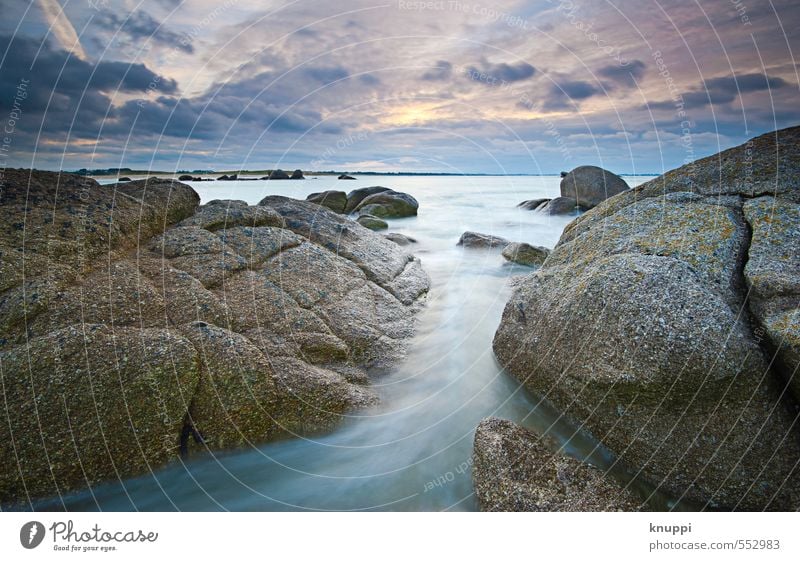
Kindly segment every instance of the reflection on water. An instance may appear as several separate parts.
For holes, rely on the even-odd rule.
[[[468,250],[455,245],[462,231],[472,230],[552,247],[570,218],[544,216],[514,208],[521,200],[558,195],[559,177],[361,177],[358,183],[348,182],[344,187],[333,178],[290,182],[194,183],[204,202],[216,198],[236,198],[255,203],[269,193],[303,198],[312,191],[344,189],[380,184],[411,193],[420,201],[420,215],[415,218],[390,221],[391,229],[419,240],[413,248],[432,280],[432,288],[405,361],[395,371],[373,381],[382,402],[371,410],[359,412],[331,434],[265,444],[256,448],[197,456],[142,477],[103,485],[65,498],[41,503],[39,508],[67,508],[73,510],[280,510],[301,509],[324,510],[471,510],[477,508],[472,492],[470,461],[474,429],[482,418],[492,415],[513,420],[539,432],[549,432],[573,455],[607,466],[612,459],[583,434],[578,434],[558,419],[557,413],[538,401],[501,370],[492,353],[491,342],[510,291],[510,278],[532,271],[505,263],[498,250]]]

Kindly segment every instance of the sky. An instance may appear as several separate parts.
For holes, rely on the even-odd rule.
[[[63,169],[122,167],[161,170],[283,169],[476,173],[554,173],[590,163],[622,174],[663,172],[774,129],[800,124],[799,79],[794,53],[800,53],[800,4],[795,0],[481,0],[383,1],[241,0],[0,0],[0,124],[0,166]]]

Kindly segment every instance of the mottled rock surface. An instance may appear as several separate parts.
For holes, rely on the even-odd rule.
[[[798,408],[783,390],[797,363],[797,204],[800,169],[800,127],[766,134],[743,145],[668,173],[612,198],[572,222],[541,269],[521,280],[506,307],[494,341],[494,351],[504,367],[533,391],[543,395],[666,493],[715,508],[790,510],[800,508],[800,437],[796,421]]]
[[[509,421],[489,417],[480,423],[475,434],[473,457],[473,480],[480,508],[484,511],[523,511],[546,512],[571,511],[636,511],[644,509],[641,500],[620,486],[597,468],[556,452],[539,436]]]
[[[350,410],[369,406],[377,399],[368,386],[370,373],[390,367],[401,357],[429,282],[418,260],[391,241],[319,205],[281,198],[250,207],[241,201],[213,201],[199,208],[199,197],[190,187],[174,181],[151,180],[101,186],[91,179],[67,174],[9,169],[2,183],[0,255],[0,372],[4,396],[0,434],[0,504],[12,504],[150,470],[195,449],[220,449],[330,429]]]

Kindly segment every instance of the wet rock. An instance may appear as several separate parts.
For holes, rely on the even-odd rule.
[[[457,244],[457,245],[469,248],[486,248],[505,247],[511,243],[507,240],[501,237],[468,231],[462,234]]]
[[[412,216],[416,216],[419,204],[413,197],[405,193],[389,190],[371,194],[366,197],[354,208],[354,212],[373,215],[380,218],[398,218]]]
[[[680,168],[607,200],[571,223],[541,269],[521,280],[504,312],[493,346],[502,365],[534,392],[545,394],[556,406],[667,493],[714,508],[792,510],[800,506],[800,482],[793,472],[800,456],[795,407],[786,400],[782,390],[789,376],[769,366],[775,350],[748,319],[747,307],[756,319],[793,310],[790,299],[772,298],[783,278],[791,277],[793,251],[783,247],[795,239],[791,207],[798,184],[800,127],[762,136],[742,146]],[[765,236],[768,227],[762,211],[772,205],[781,208],[775,235]],[[743,201],[748,193],[761,195],[771,187],[769,200]],[[749,157],[753,163],[747,168],[737,165]],[[755,290],[751,302],[747,298],[748,284]],[[786,181],[775,182],[778,172]]]
[[[564,196],[552,199],[536,208],[537,211],[550,215],[561,215],[574,213],[577,209],[577,203],[575,199],[568,197],[562,197]]]
[[[509,421],[493,418],[481,420],[475,435],[473,458],[473,480],[480,508],[484,511],[584,512],[634,511],[643,510],[642,501],[619,485],[597,468],[551,450],[553,445],[537,435]]]
[[[359,224],[369,229],[374,231],[388,229],[388,223],[381,219],[371,215],[367,214],[361,214],[356,220]]]
[[[525,210],[536,210],[543,205],[551,201],[551,199],[547,198],[541,198],[537,199],[528,200],[524,201],[517,206]]]
[[[121,177],[116,181],[121,182],[127,182],[131,181],[131,178],[127,177]]]
[[[342,191],[329,190],[319,193],[310,194],[306,199],[307,201],[324,206],[337,213],[344,213],[347,202],[347,195]]]
[[[407,246],[411,244],[417,243],[417,240],[413,238],[400,233],[392,232],[384,235],[385,238],[401,246]]]
[[[357,178],[348,175],[346,174],[342,174],[337,178],[340,180],[354,180]]]
[[[389,188],[378,186],[374,186],[370,187],[361,188],[351,191],[347,196],[347,204],[344,213],[349,214],[354,211],[357,206],[367,197],[371,195],[391,190]]]
[[[579,166],[562,178],[560,185],[561,196],[573,199],[583,209],[591,209],[610,197],[629,190],[627,183],[621,178],[615,174],[596,166]]]
[[[502,252],[502,256],[513,263],[529,266],[537,266],[542,264],[550,253],[550,249],[539,246],[533,246],[526,243],[514,242],[507,245]]]

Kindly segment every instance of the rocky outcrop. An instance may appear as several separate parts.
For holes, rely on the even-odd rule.
[[[469,248],[486,248],[505,247],[510,244],[509,240],[498,236],[494,236],[470,231],[466,231],[461,236],[457,244],[457,245]]]
[[[783,390],[793,371],[797,309],[797,204],[800,197],[800,127],[769,133],[738,147],[678,169],[611,198],[572,222],[542,267],[522,280],[506,307],[494,340],[494,351],[504,367],[533,391],[545,396],[573,420],[587,429],[643,477],[678,499],[690,500],[710,508],[792,510],[800,508],[800,440],[797,427],[797,409]]]
[[[371,195],[388,191],[392,191],[388,188],[379,186],[374,186],[370,187],[361,188],[351,191],[347,196],[347,202],[344,213],[349,214],[354,211],[359,204],[367,197]]]
[[[365,227],[369,229],[374,231],[388,229],[388,223],[381,219],[371,215],[367,214],[361,214],[356,220],[356,222]]]
[[[300,180],[305,179],[304,175],[302,170],[298,169],[295,169],[292,174],[290,178],[290,179],[295,180]]]
[[[189,186],[166,180],[133,181],[108,187],[81,176],[24,170],[8,170],[2,184],[0,255],[0,361],[4,392],[0,430],[0,505],[66,491],[107,479],[141,474],[194,449],[219,449],[330,429],[349,411],[375,403],[368,374],[390,367],[401,357],[429,282],[418,260],[392,242],[316,204],[273,197],[254,207],[240,201],[214,201],[198,208],[199,196]]]
[[[286,180],[291,179],[290,175],[286,171],[279,169],[275,169],[277,170],[273,170],[268,174],[267,179],[272,180]]]
[[[410,195],[391,190],[387,190],[368,195],[362,199],[352,211],[362,214],[369,214],[381,218],[399,218],[412,216],[416,216],[419,205],[415,198]]]
[[[355,180],[356,178],[346,174],[342,174],[338,176],[339,181],[340,180]]]
[[[324,206],[337,213],[344,213],[347,202],[347,196],[343,191],[330,190],[319,193],[311,193],[306,199],[307,201]]]
[[[539,246],[535,246],[522,242],[514,242],[507,245],[502,252],[502,256],[511,262],[527,266],[537,266],[542,264],[550,253],[550,249]]]
[[[562,178],[560,185],[560,192],[562,197],[566,197],[576,201],[576,204],[585,210],[593,208],[608,198],[629,190],[627,183],[621,178],[615,174],[596,166],[579,166],[571,171]]]
[[[644,509],[642,501],[609,478],[598,468],[553,451],[554,445],[545,439],[509,421],[489,417],[480,423],[475,434],[473,457],[473,481],[479,505],[482,511],[523,511],[546,512],[569,511],[636,511]]]

